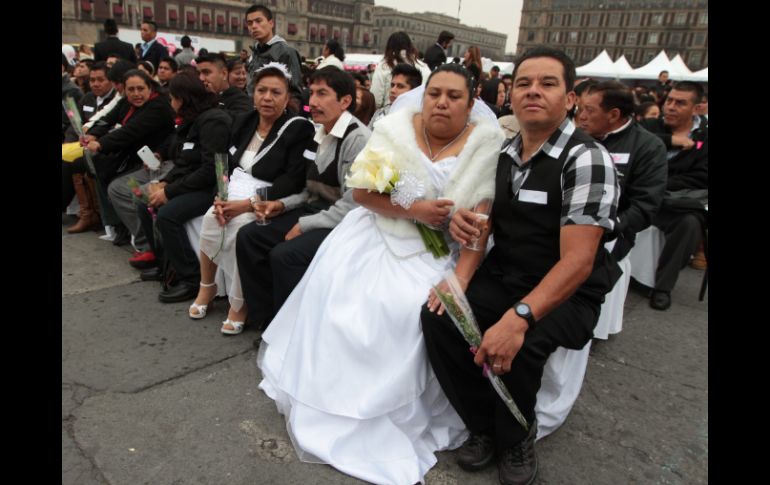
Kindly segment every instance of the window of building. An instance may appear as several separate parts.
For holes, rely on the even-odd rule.
[[[577,13],[571,15],[571,20],[570,25],[573,26],[579,26],[581,21],[581,14],[577,14]]]
[[[596,39],[596,32],[592,31],[588,31],[590,32],[586,32],[585,37],[585,41],[588,43],[595,43]]]
[[[554,16],[553,14],[551,25],[554,26],[560,26],[562,22],[562,15],[560,14],[555,14]]]
[[[575,48],[573,47],[569,47],[566,49],[566,53],[569,57],[574,59],[575,53]]]
[[[693,41],[690,46],[699,47],[705,46],[706,34],[702,32],[699,32],[694,35]]]
[[[620,24],[620,14],[618,13],[611,13],[609,17],[609,26],[619,26]]]
[[[679,47],[682,43],[682,33],[673,33],[672,35],[671,33],[669,45],[675,46]]]
[[[595,14],[591,14],[590,18],[590,22],[589,25],[595,27],[600,25],[600,23],[601,15],[597,13]]]
[[[587,48],[583,50],[583,59],[589,61],[593,59],[595,55],[595,51],[594,48]]]
[[[674,25],[685,25],[687,16],[687,14],[683,12],[679,12],[681,13],[676,13],[674,17]]]
[[[644,53],[643,59],[643,63],[647,63],[651,61],[656,55],[656,51],[652,50],[646,50]]]
[[[663,25],[663,23],[664,17],[662,13],[654,13],[652,15],[650,24],[653,26],[659,26]]]
[[[538,15],[531,15],[530,18],[530,25],[533,26],[537,26],[538,24],[538,19],[539,19]]]
[[[702,53],[700,52],[692,52],[690,53],[689,54],[688,61],[689,67],[694,68],[700,67],[702,60]]]
[[[698,21],[698,25],[708,25],[708,12],[704,12],[699,14]]]
[[[636,32],[628,32],[626,35],[625,44],[628,45],[636,45],[637,43],[638,37],[638,33]]]
[[[640,26],[641,24],[641,13],[639,12],[633,12],[630,17],[630,21],[629,25],[632,26]]]
[[[611,44],[616,42],[617,40],[617,33],[615,32],[610,32],[606,34],[606,42]]]
[[[573,31],[569,33],[569,42],[572,43],[577,43],[578,37],[578,33]]]
[[[527,34],[527,41],[530,42],[534,41],[535,36],[535,32],[533,31],[528,31]]]
[[[659,33],[655,32],[652,32],[648,34],[647,45],[657,45],[659,41]]]
[[[550,35],[550,42],[554,43],[558,43],[559,41],[559,34],[561,33],[554,31],[552,31]]]

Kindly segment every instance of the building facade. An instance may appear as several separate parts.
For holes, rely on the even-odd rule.
[[[692,72],[708,67],[708,2],[704,0],[524,0],[517,49],[520,53],[535,45],[544,44],[564,50],[579,66],[592,60],[605,48],[613,61],[624,55],[633,68],[637,68],[649,62],[663,49],[671,59],[679,53]]]
[[[117,21],[119,28],[138,29],[142,20],[151,20],[157,23],[159,30],[174,33],[233,40],[237,49],[254,44],[245,25],[245,11],[255,1],[249,0],[62,0],[62,43],[92,44],[103,39],[103,21],[110,16]],[[325,42],[330,39],[336,39],[342,44],[346,52],[370,52],[373,48],[374,0],[263,0],[263,4],[269,7],[274,13],[275,33],[284,38],[304,56],[311,58],[320,56]]]
[[[440,32],[444,30],[452,32],[455,36],[447,54],[449,58],[454,57],[462,58],[468,47],[474,45],[479,47],[482,56],[501,61],[504,57],[507,35],[490,31],[480,27],[472,27],[461,24],[457,18],[432,12],[416,13],[407,13],[385,7],[375,6],[375,19],[374,50],[379,53],[384,52],[388,37],[394,32],[405,31],[410,37],[414,45],[419,51],[424,53],[426,49],[435,43]]]

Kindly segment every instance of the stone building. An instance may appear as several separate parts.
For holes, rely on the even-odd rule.
[[[708,66],[708,2],[704,0],[524,0],[518,41],[517,52],[523,52],[534,45],[545,44],[562,49],[580,65],[589,62],[605,48],[614,61],[624,54],[633,68],[639,67],[650,61],[663,49],[671,59],[679,53],[692,72]]]
[[[385,7],[378,6],[374,8],[375,18],[374,50],[380,53],[384,51],[388,37],[393,33],[399,31],[405,31],[410,37],[416,48],[424,53],[426,49],[435,43],[441,30],[447,30],[454,34],[455,38],[447,53],[448,57],[462,57],[469,46],[474,45],[479,47],[482,56],[501,61],[504,57],[507,35],[490,31],[480,27],[472,27],[461,24],[457,18],[433,12],[415,13],[407,13]]]

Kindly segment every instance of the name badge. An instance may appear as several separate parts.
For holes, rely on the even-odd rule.
[[[548,201],[548,196],[547,192],[541,191],[535,191],[531,190],[521,189],[519,192],[518,199],[523,202],[528,202],[537,204],[542,205],[547,205]]]
[[[237,150],[236,146],[233,146],[229,149],[229,153],[232,155],[234,155],[235,154]]]
[[[83,111],[88,112],[92,112],[94,111],[94,107],[85,105],[83,107]]]
[[[187,142],[183,144],[183,150],[188,150],[193,149],[195,144],[192,142]]]
[[[303,157],[309,160],[315,160],[316,158],[316,153],[309,150],[305,150],[303,154]]]
[[[610,153],[611,158],[614,164],[619,165],[621,165],[628,164],[630,156],[630,153]]]

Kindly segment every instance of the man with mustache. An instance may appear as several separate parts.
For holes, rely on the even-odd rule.
[[[275,201],[270,201],[264,208],[264,215],[272,220],[270,225],[262,226],[250,222],[239,230],[236,242],[236,253],[244,298],[249,312],[248,317],[250,324],[265,328],[301,278],[324,239],[349,211],[357,206],[352,197],[352,189],[346,188],[345,179],[355,158],[364,147],[371,133],[363,123],[351,114],[355,110],[356,88],[351,75],[334,67],[327,67],[314,72],[310,79],[310,108],[313,121],[318,125],[315,140],[318,145],[316,153],[305,153],[309,165],[306,188],[303,192]]]

